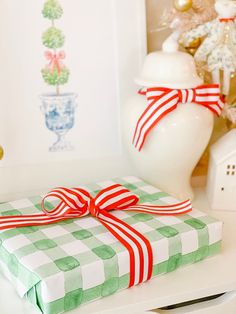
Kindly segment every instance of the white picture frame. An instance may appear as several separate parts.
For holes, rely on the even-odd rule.
[[[22,139],[22,120],[26,125],[33,108],[28,104],[29,111],[23,117],[17,107],[28,102],[27,95],[22,96],[20,87],[26,80],[33,62],[29,57],[31,61],[28,69],[24,67],[26,61],[21,61],[21,46],[29,43],[28,52],[33,54],[30,47],[39,39],[35,39],[30,35],[31,42],[27,43],[27,36],[21,32],[26,29],[22,25],[28,22],[26,15],[32,13],[36,5],[39,9],[43,4],[44,0],[22,0],[19,5],[17,0],[2,0],[0,4],[0,60],[1,67],[0,74],[0,85],[2,89],[2,98],[0,102],[0,143],[3,147],[5,152],[4,158],[0,163],[0,202],[3,202],[40,193],[57,186],[78,186],[87,182],[112,178],[118,176],[131,174],[132,170],[128,162],[123,149],[121,135],[121,110],[127,98],[137,91],[137,87],[134,82],[134,78],[139,72],[146,54],[146,25],[145,0],[59,0],[62,4],[66,3],[67,7],[73,6],[73,2],[87,13],[86,19],[90,21],[89,27],[83,31],[87,32],[84,38],[92,41],[102,29],[96,22],[103,20],[103,36],[108,36],[112,33],[110,40],[114,54],[112,60],[114,75],[110,86],[106,86],[105,92],[112,89],[115,111],[114,116],[117,120],[109,133],[109,144],[114,138],[115,144],[115,149],[110,149],[108,144],[97,156],[90,146],[86,154],[78,153],[65,153],[62,158],[60,154],[49,153],[35,158],[38,145],[31,152],[34,157],[30,157],[30,144]],[[34,133],[34,127],[27,131],[41,144],[42,138]],[[101,46],[94,47],[94,56],[104,53]],[[68,42],[74,38],[67,27],[66,31],[69,35]],[[21,77],[17,64],[25,70]],[[28,25],[29,32],[33,32],[35,27]],[[87,44],[90,52],[91,44],[85,41],[83,45]],[[38,58],[42,64],[43,60],[39,52]],[[105,28],[106,22],[110,21],[110,27]],[[105,123],[101,123],[100,128],[105,128]],[[95,118],[92,123],[100,123]],[[47,130],[48,137],[53,135]],[[98,144],[98,151],[103,145]],[[15,97],[18,93],[20,95],[19,99]],[[88,127],[91,122],[86,120]],[[16,52],[18,42],[19,50]],[[71,9],[71,14],[76,10]],[[106,67],[106,62],[101,66]],[[75,11],[73,18],[77,16]],[[74,57],[71,52],[70,57]],[[26,52],[26,48],[22,48]]]

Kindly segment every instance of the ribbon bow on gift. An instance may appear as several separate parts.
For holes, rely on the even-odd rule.
[[[139,91],[140,94],[146,96],[148,101],[148,105],[146,109],[138,120],[134,134],[133,141],[133,145],[140,151],[142,148],[148,135],[153,128],[157,125],[157,123],[169,113],[177,108],[178,103],[191,103],[193,102],[207,108],[217,115],[220,115],[224,106],[224,102],[222,97],[220,96],[220,92],[219,85],[205,85],[192,89],[180,89],[182,90],[174,89],[157,87],[144,89]]]
[[[56,68],[59,75],[61,74],[62,64],[61,60],[65,59],[65,52],[63,51],[61,51],[57,53],[53,53],[50,51],[46,51],[45,54],[45,56],[50,62],[48,66],[48,67],[51,71],[53,73]]]
[[[55,223],[63,220],[80,218],[90,214],[95,217],[107,228],[109,232],[123,244],[128,251],[130,259],[130,278],[129,287],[151,279],[152,274],[153,262],[153,254],[151,245],[149,240],[131,226],[110,213],[111,210],[132,211],[158,215],[177,215],[186,213],[192,211],[192,206],[190,200],[171,205],[163,206],[138,204],[139,198],[123,186],[117,184],[101,190],[94,199],[86,190],[79,188],[56,188],[43,198],[42,205],[43,213],[39,213],[25,216],[8,216],[0,217],[0,230],[18,227],[45,225]],[[59,204],[52,210],[48,211],[45,207],[46,200],[50,197],[54,197],[60,200]]]

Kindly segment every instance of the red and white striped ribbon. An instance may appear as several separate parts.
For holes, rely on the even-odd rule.
[[[225,23],[234,22],[235,21],[235,17],[232,17],[228,18],[219,18],[219,20],[221,23]]]
[[[131,226],[110,213],[110,211],[115,210],[132,211],[146,213],[156,215],[177,215],[187,213],[192,210],[192,205],[190,200],[171,205],[162,206],[143,204],[138,204],[139,200],[137,196],[121,185],[115,184],[100,191],[94,199],[86,190],[78,188],[56,188],[44,197],[42,204],[43,213],[24,216],[6,216],[0,217],[0,230],[5,230],[10,228],[30,226],[46,225],[58,222],[63,220],[80,218],[90,214],[98,219],[109,231],[114,236],[121,242],[128,251],[130,259],[130,278],[129,287],[136,285],[148,280],[152,278],[153,258],[153,254],[151,245],[149,240]],[[52,197],[58,199],[59,203],[55,208],[49,211],[45,208],[47,200]]]
[[[147,97],[148,105],[146,109],[141,116],[137,122],[136,127],[133,138],[133,145],[140,151],[142,148],[148,135],[161,119],[165,117],[169,113],[177,108],[178,103],[191,103],[193,102],[207,108],[220,117],[220,115],[224,106],[223,96],[221,98],[219,85],[205,85],[192,89],[184,89],[180,90],[158,87],[149,88],[138,91],[141,95],[145,95]]]

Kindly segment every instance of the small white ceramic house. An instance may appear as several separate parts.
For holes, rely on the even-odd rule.
[[[208,176],[207,189],[208,198],[212,209],[219,210],[236,210],[236,129],[233,129],[219,140],[217,143],[212,146],[211,151],[211,155],[210,159]]]

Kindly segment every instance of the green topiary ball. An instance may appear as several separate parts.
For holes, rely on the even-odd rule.
[[[58,29],[55,27],[51,27],[43,33],[42,38],[43,43],[46,47],[51,49],[55,49],[59,48],[63,46],[65,41],[65,37],[62,32],[62,31]]]
[[[47,84],[55,86],[59,85],[63,85],[67,83],[69,79],[70,72],[68,68],[64,67],[61,69],[61,73],[59,74],[57,69],[56,68],[52,71],[47,67],[46,67],[41,71],[44,80]]]
[[[57,0],[49,0],[45,2],[44,7],[42,11],[43,16],[51,20],[59,19],[62,15],[63,14],[63,10],[61,6],[58,2]]]

